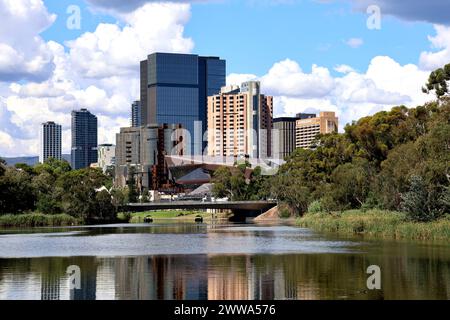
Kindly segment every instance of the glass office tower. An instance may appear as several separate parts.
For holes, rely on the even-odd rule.
[[[142,112],[141,111],[141,103],[140,101],[136,101],[132,104],[131,115],[131,126],[134,127],[140,127],[142,122],[141,119]]]
[[[141,88],[142,121],[144,125],[168,123],[173,124],[181,124],[183,128],[189,131],[191,137],[190,150],[185,150],[185,154],[201,154],[202,150],[205,145],[202,138],[207,126],[206,112],[207,108],[207,96],[219,93],[221,87],[226,85],[226,61],[216,57],[199,57],[198,55],[184,54],[155,53],[148,56],[146,61],[141,62],[141,87],[147,84],[147,88]],[[194,137],[195,122],[200,122],[201,128]]]
[[[71,167],[75,170],[89,167],[92,163],[97,163],[98,159],[97,146],[98,145],[97,138],[97,117],[89,112],[87,109],[82,109],[78,111],[72,111],[72,138],[71,161]]]

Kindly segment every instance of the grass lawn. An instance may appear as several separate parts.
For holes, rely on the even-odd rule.
[[[209,220],[213,217],[211,213],[207,213],[203,211],[184,211],[168,210],[166,211],[152,211],[137,213],[132,213],[131,216],[130,223],[143,223],[145,217],[150,216],[155,220],[161,220],[170,219],[184,221],[194,221],[196,216],[201,216],[205,220]],[[123,213],[119,213],[118,218],[121,220],[127,220],[127,216]],[[216,217],[221,218],[226,218],[226,215],[222,214],[215,214]]]

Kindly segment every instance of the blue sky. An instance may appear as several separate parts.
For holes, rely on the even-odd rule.
[[[146,0],[0,0],[0,129],[0,156],[14,156],[35,155],[39,153],[39,127],[42,122],[55,121],[63,125],[63,153],[70,152],[70,111],[80,108],[87,108],[99,117],[99,143],[113,143],[120,128],[129,125],[131,103],[139,98],[139,61],[154,51],[179,52],[219,56],[227,60],[227,83],[237,84],[252,79],[261,81],[262,91],[274,97],[274,116],[290,116],[300,112],[335,111],[339,118],[341,131],[351,121],[397,105],[417,106],[433,99],[420,91],[431,71],[450,62],[450,1],[434,0],[285,0],[180,0],[164,3]],[[81,11],[81,30],[71,30],[66,27],[68,6],[77,5]],[[370,30],[366,25],[371,16],[365,12],[372,4],[381,11],[381,30]]]
[[[364,71],[373,57],[379,55],[388,55],[402,64],[417,63],[420,52],[430,46],[427,36],[433,33],[433,27],[431,23],[406,21],[390,16],[383,17],[382,30],[370,30],[366,27],[367,13],[356,11],[349,2],[320,3],[312,0],[307,0],[276,4],[266,2],[229,0],[231,1],[214,1],[207,3],[193,3],[191,11],[192,17],[186,26],[185,35],[192,38],[195,43],[194,52],[203,55],[218,55],[228,60],[228,73],[250,73],[260,75],[267,71],[274,62],[287,58],[297,60],[306,72],[315,64],[333,69],[336,65],[347,64],[360,71]],[[88,4],[83,0],[46,0],[45,3],[49,11],[58,15],[56,23],[42,34],[45,39],[61,42],[74,39],[88,31],[93,32],[99,23],[120,23],[112,16],[89,8]],[[68,5],[79,5],[82,10],[82,30],[69,30],[65,27]],[[344,43],[350,38],[361,38],[364,42],[359,48],[353,48]]]

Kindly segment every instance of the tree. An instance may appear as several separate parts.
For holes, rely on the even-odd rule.
[[[221,167],[214,172],[212,183],[213,181],[213,189],[212,191],[214,196],[220,198],[228,198],[234,201],[242,200],[242,196],[245,192],[246,184],[244,175],[240,169],[235,170],[236,168]]]
[[[450,81],[450,63],[441,68],[437,69],[430,74],[427,84],[422,89],[424,93],[428,93],[434,91],[437,97],[440,98],[448,94],[448,81]]]
[[[4,175],[4,174],[6,170],[7,165],[6,161],[2,158],[0,158],[0,176]]]
[[[42,173],[32,178],[32,185],[35,191],[37,199],[37,203],[36,206],[38,211],[45,214],[57,214],[62,212],[62,209],[60,205],[60,199],[57,188],[55,186],[56,178],[51,174],[45,171],[42,172]]]
[[[21,171],[23,171],[27,173],[31,176],[35,175],[35,173],[34,168],[24,163],[17,163],[16,165],[15,163],[15,168]]]
[[[61,201],[64,212],[70,215],[87,221],[98,217],[97,194],[104,185],[108,178],[103,173],[100,169],[95,169],[90,168],[67,172],[60,176],[57,181],[57,185],[62,191]],[[108,200],[112,203],[111,196]]]
[[[117,217],[117,208],[113,205],[112,201],[112,197],[110,193],[108,191],[104,190],[103,191],[97,192],[95,197],[95,201],[96,213],[95,219],[110,221],[114,221]]]
[[[409,191],[402,195],[402,209],[406,212],[408,216],[412,221],[423,222],[427,222],[435,219],[437,215],[435,211],[431,207],[431,203],[429,193],[423,180],[421,176],[413,175],[410,180],[410,186]]]
[[[352,163],[348,163],[338,166],[332,173],[333,188],[332,196],[337,203],[341,204],[343,208],[360,208],[365,202],[368,195],[373,177],[373,171],[367,160],[360,160],[359,162],[356,158]]]
[[[18,214],[27,211],[35,209],[35,204],[36,198],[34,190],[31,184],[31,177],[27,172],[11,168],[7,168],[4,173],[4,175],[0,177],[0,213]]]
[[[57,177],[61,175],[71,171],[72,170],[70,165],[67,161],[63,160],[59,160],[52,158],[50,158],[45,161],[45,163],[39,164],[35,166],[34,170],[37,174],[41,174],[42,172],[46,172],[53,175],[55,177]]]
[[[136,181],[136,169],[134,166],[130,166],[129,168],[127,184],[128,188],[128,202],[131,203],[137,203],[138,201],[139,194],[137,190]]]
[[[126,205],[127,204],[128,196],[128,189],[126,188],[122,189],[112,189],[111,194],[112,198],[112,202],[116,209],[118,209],[121,207]]]

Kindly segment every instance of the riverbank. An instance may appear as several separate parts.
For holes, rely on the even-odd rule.
[[[150,217],[154,220],[174,220],[182,222],[194,222],[196,217],[198,216],[202,217],[204,221],[209,221],[213,219],[213,214],[202,211],[178,211],[175,210],[171,211],[152,211],[137,213],[133,213],[127,218],[125,213],[119,213],[118,218],[123,221],[128,220],[128,222],[132,224],[143,223],[146,217]],[[228,214],[221,214],[214,214],[214,219],[228,219]]]
[[[297,226],[308,228],[321,232],[331,232],[343,235],[364,235],[378,237],[398,239],[440,240],[446,240],[450,239],[450,219],[448,216],[437,221],[422,223],[408,221],[404,213],[376,210],[363,211],[357,210],[352,210],[339,213],[321,213],[307,214],[303,217],[297,220]]]
[[[78,225],[82,222],[75,218],[65,214],[51,215],[46,215],[38,213],[29,213],[31,214],[7,215],[0,215],[0,227],[46,227],[69,226]]]

